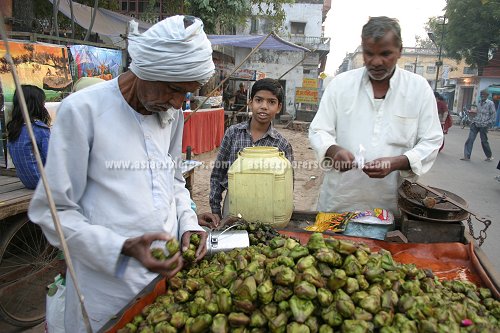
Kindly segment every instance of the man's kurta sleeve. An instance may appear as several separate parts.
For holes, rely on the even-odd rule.
[[[199,230],[201,231],[205,230],[198,224],[196,213],[191,206],[191,200],[189,191],[185,186],[185,180],[183,176],[180,163],[182,162],[182,142],[184,122],[183,114],[182,110],[179,110],[173,123],[172,134],[169,150],[169,152],[175,162],[174,197],[177,214],[177,220],[179,224],[179,240],[185,232],[188,231]]]
[[[408,158],[411,169],[410,171],[401,171],[401,177],[408,177],[421,176],[430,170],[437,156],[443,140],[443,132],[441,127],[437,110],[437,105],[431,88],[427,86],[422,90],[422,102],[418,120],[418,126],[415,146],[410,150],[403,154]]]
[[[86,189],[89,152],[92,148],[93,128],[90,112],[85,112],[68,100],[62,102],[57,114],[57,120],[52,128],[48,153],[45,169],[48,181],[71,257],[83,262],[92,269],[106,272],[113,276],[124,243],[126,238],[102,226],[89,224],[87,219],[82,213],[82,209],[78,203]],[[61,249],[61,242],[55,230],[44,187],[40,180],[31,202],[28,213],[30,220],[39,225],[50,243]]]
[[[334,88],[334,82],[331,82],[321,99],[319,108],[309,128],[309,139],[313,149],[315,151],[317,160],[320,162],[324,160],[326,152],[330,146],[337,144],[336,137],[336,121],[335,110],[336,108],[334,99],[332,95]]]

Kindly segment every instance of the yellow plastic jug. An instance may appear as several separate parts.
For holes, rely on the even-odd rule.
[[[268,224],[276,228],[283,228],[289,223],[293,210],[293,172],[291,162],[275,147],[257,146],[244,148],[239,154],[235,162],[229,167],[228,174],[229,214],[235,216],[241,214],[242,218],[250,222],[260,222]]]

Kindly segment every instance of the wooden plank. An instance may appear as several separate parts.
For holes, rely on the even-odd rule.
[[[15,177],[17,178],[17,175],[15,169],[8,169],[4,167],[0,167],[0,176],[4,176]]]
[[[19,179],[20,178],[9,176],[0,176],[0,186],[15,183],[20,183],[22,184]]]
[[[0,205],[5,205],[9,203],[14,203],[18,201],[22,201],[27,200],[29,201],[33,193],[33,190],[25,189],[27,188],[24,188],[20,189],[4,193],[0,196]]]
[[[478,245],[476,241],[468,234],[466,232],[465,238],[469,243],[473,243],[473,247],[474,253],[479,261],[480,264],[488,276],[496,290],[500,291],[500,274],[496,270],[493,264],[482,249]]]
[[[26,189],[24,185],[20,182],[15,182],[13,183],[0,185],[0,201],[5,194],[13,191],[22,189]]]
[[[29,205],[31,196],[26,199],[28,200],[20,201],[10,204],[4,207],[2,206],[0,202],[0,221],[4,219],[18,214],[25,213],[27,212]]]

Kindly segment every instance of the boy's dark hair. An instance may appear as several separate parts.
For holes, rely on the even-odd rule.
[[[31,121],[39,120],[48,125],[51,119],[49,114],[45,106],[45,92],[37,86],[29,85],[23,85],[21,86],[25,99],[27,108]],[[15,141],[19,136],[24,123],[24,119],[22,113],[17,90],[16,90],[13,97],[13,102],[12,119],[6,126],[8,134],[8,141]]]
[[[280,81],[273,79],[269,78],[265,78],[260,80],[256,81],[252,87],[251,94],[251,98],[253,99],[256,93],[261,90],[265,90],[269,91],[274,95],[277,97],[279,103],[282,104],[283,102],[284,92],[283,88],[279,82]]]

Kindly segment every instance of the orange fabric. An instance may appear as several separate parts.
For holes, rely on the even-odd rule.
[[[189,111],[184,111],[184,120],[191,114],[193,115],[185,122],[184,127],[182,145],[182,152],[186,153],[187,146],[191,146],[192,152],[194,154],[199,154],[210,151],[220,146],[224,133],[224,109],[222,108],[215,109],[199,110],[193,114]]]
[[[494,294],[498,295],[498,291],[494,289],[493,284],[485,278],[487,274],[477,260],[472,246],[459,243],[431,243],[427,244],[419,243],[394,243],[366,238],[352,237],[340,235],[335,235],[334,238],[351,240],[355,242],[365,243],[375,252],[383,248],[391,252],[395,261],[402,263],[414,263],[417,267],[431,269],[435,276],[441,279],[458,279],[470,281],[482,286],[486,286],[490,288]],[[304,244],[309,240],[310,233],[304,232],[296,232],[280,231],[281,234],[291,236],[299,240]]]

